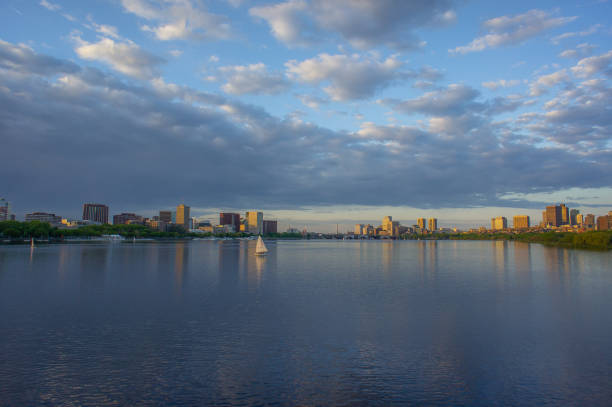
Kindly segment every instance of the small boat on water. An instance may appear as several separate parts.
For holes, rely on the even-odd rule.
[[[268,250],[265,245],[263,239],[259,235],[257,242],[256,248],[255,251],[255,255],[262,256],[267,255]]]

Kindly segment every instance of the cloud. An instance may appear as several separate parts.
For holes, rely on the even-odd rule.
[[[453,8],[453,1],[447,0],[412,1],[396,0],[364,0],[357,2],[349,0],[338,0],[334,1],[316,0],[308,2],[304,0],[291,0],[271,5],[253,7],[249,11],[252,16],[263,19],[269,24],[272,34],[280,41],[290,46],[305,45],[328,38],[330,34],[336,34],[358,49],[366,49],[382,45],[397,49],[412,49],[421,47],[424,43],[416,37],[413,30],[447,25],[454,22],[456,18]]]
[[[604,54],[585,58],[579,61],[576,66],[572,67],[571,70],[574,75],[584,78],[593,76],[601,73],[608,76],[612,76],[612,68],[610,64],[612,60],[612,50]]]
[[[88,24],[85,24],[86,27],[91,29],[106,37],[111,37],[115,39],[120,39],[119,35],[118,30],[115,26],[100,24],[96,23],[91,15],[88,15],[87,18]]]
[[[73,37],[77,44],[75,51],[79,57],[86,60],[99,61],[110,66],[114,69],[122,73],[132,77],[143,79],[151,78],[158,75],[157,66],[165,62],[163,59],[158,57],[143,50],[135,44],[131,43],[116,42],[109,38],[103,38],[95,43],[90,43],[81,39],[80,37]]]
[[[348,55],[342,54],[332,55],[323,53],[314,58],[301,61],[291,60],[285,64],[288,76],[300,82],[309,84],[330,83],[324,90],[334,101],[343,101],[355,99],[362,99],[371,97],[378,91],[395,81],[405,79],[400,69],[403,64],[393,56],[381,61],[368,57],[363,57],[359,55]]]
[[[41,0],[39,4],[44,7],[51,11],[57,11],[61,9],[61,6],[57,4],[52,3],[46,0]]]
[[[524,42],[546,31],[566,24],[576,19],[576,17],[557,17],[552,13],[541,10],[534,9],[522,14],[511,16],[502,16],[487,20],[483,24],[483,29],[488,32],[485,35],[475,38],[469,45],[456,47],[448,52],[459,54],[482,51],[489,48],[495,48],[508,45],[516,45]]]
[[[574,187],[607,187],[612,169],[612,151],[605,147],[611,138],[609,109],[612,95],[605,77],[591,78],[556,95],[557,103],[548,107],[545,114],[535,113],[500,125],[490,121],[494,110],[517,100],[510,98],[488,100],[467,85],[453,85],[397,104],[432,120],[426,129],[418,125],[379,125],[366,121],[355,131],[337,131],[298,120],[295,115],[277,118],[262,108],[157,79],[146,82],[123,81],[121,76],[39,54],[24,46],[0,42],[0,124],[3,147],[0,152],[7,184],[4,192],[23,211],[44,209],[37,206],[41,196],[54,197],[45,209],[67,216],[77,214],[82,202],[93,200],[110,204],[111,212],[165,209],[176,205],[179,199],[198,207],[285,209],[326,205],[407,205],[424,208],[520,205],[525,203],[502,198],[512,193],[547,192]],[[467,132],[448,129],[455,124],[468,128]],[[551,140],[543,147],[534,140]]]
[[[172,56],[176,58],[180,57],[183,53],[183,51],[182,50],[174,49],[175,50],[170,50],[169,52]]]
[[[588,29],[583,31],[573,32],[569,32],[556,36],[551,39],[551,43],[558,44],[563,40],[568,38],[581,37],[591,35],[597,32],[602,26],[601,24],[597,24],[592,26]]]
[[[317,109],[322,105],[329,103],[329,99],[312,95],[298,95],[298,97],[303,104],[308,107],[312,109]]]
[[[564,51],[559,54],[560,57],[569,58],[583,58],[592,54],[597,47],[597,46],[591,44],[585,43],[577,45],[575,49],[569,49]]]
[[[263,63],[246,65],[230,66],[220,67],[218,70],[227,81],[221,88],[227,93],[236,95],[251,94],[275,94],[286,90],[290,85],[288,81],[284,78],[282,74],[269,72]]]
[[[231,36],[230,22],[227,17],[211,13],[206,10],[201,2],[189,0],[120,0],[126,11],[152,22],[157,25],[142,25],[141,29],[155,34],[156,38],[163,41],[174,40],[193,40],[226,39]]]
[[[539,96],[548,91],[549,88],[557,85],[563,83],[568,83],[570,79],[567,73],[566,69],[562,69],[553,73],[545,75],[539,76],[534,82],[530,84],[530,96]]]
[[[483,81],[482,86],[488,89],[493,91],[501,88],[505,88],[512,87],[520,85],[521,81],[517,80],[508,80],[500,79],[502,80],[494,81],[484,82]]]

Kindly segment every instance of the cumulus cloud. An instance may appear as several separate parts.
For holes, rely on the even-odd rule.
[[[157,39],[164,41],[193,39],[197,40],[212,39],[225,39],[231,37],[231,29],[229,19],[224,16],[211,13],[206,10],[201,2],[189,0],[120,0],[125,10],[155,24],[151,25],[146,24],[141,26],[142,30],[154,33]]]
[[[501,88],[515,87],[516,86],[520,85],[521,81],[519,80],[508,80],[500,79],[502,80],[484,82],[483,81],[482,86],[490,90],[497,90]]]
[[[263,63],[246,65],[230,66],[219,67],[219,72],[227,81],[221,88],[227,93],[236,95],[249,94],[275,94],[286,90],[290,85],[283,75],[278,73],[270,72]]]
[[[263,19],[269,24],[272,34],[279,40],[288,45],[304,45],[328,37],[330,33],[338,35],[360,50],[382,45],[398,49],[418,48],[424,43],[415,36],[414,29],[446,25],[455,21],[456,17],[453,7],[453,0],[420,0],[416,1],[392,0],[363,0],[358,2],[349,0],[338,0],[334,1],[314,0],[308,2],[304,0],[291,0],[271,5],[253,7],[249,11],[252,16]]]
[[[399,69],[403,64],[397,58],[393,56],[381,61],[373,58],[355,55],[336,54],[338,55],[320,54],[316,57],[302,61],[291,60],[286,63],[287,73],[290,78],[309,84],[330,83],[324,90],[334,101],[343,101],[355,99],[362,99],[371,97],[379,90],[398,80],[405,78]]]
[[[82,202],[93,200],[108,203],[113,211],[167,208],[176,205],[178,198],[199,207],[297,208],[306,205],[409,205],[419,207],[465,207],[483,205],[517,205],[516,201],[500,198],[511,193],[552,191],[576,186],[595,187],[608,186],[612,163],[612,151],[603,144],[610,140],[611,94],[606,78],[592,78],[558,96],[558,104],[548,107],[547,116],[535,114],[519,123],[498,125],[491,122],[493,106],[507,104],[486,100],[475,90],[463,85],[454,85],[407,101],[403,106],[432,119],[428,129],[407,125],[379,125],[365,121],[357,131],[336,131],[297,120],[294,115],[279,119],[261,108],[156,79],[149,82],[125,82],[118,76],[39,54],[23,46],[2,42],[0,46],[0,125],[3,145],[0,156],[8,183],[4,192],[25,211],[42,209],[27,206],[29,202],[39,202],[40,195],[57,197],[45,209],[66,215],[77,213]],[[541,147],[523,140],[531,133],[566,145]],[[469,128],[469,132],[449,131],[449,126],[457,124]],[[567,129],[559,139],[556,128]],[[584,143],[599,143],[597,150]],[[472,129],[474,121],[482,122]]]
[[[98,42],[92,43],[83,40],[79,37],[74,38],[77,44],[75,51],[81,59],[97,61],[101,62],[126,75],[142,79],[151,78],[158,75],[157,67],[166,61],[141,49],[138,45],[128,42],[117,42],[109,38],[101,38]]]
[[[483,24],[483,29],[487,32],[485,35],[475,38],[470,44],[463,46],[458,46],[448,52],[459,54],[482,51],[489,48],[496,48],[502,46],[520,44],[546,31],[566,24],[576,19],[576,17],[558,17],[553,13],[542,10],[533,9],[523,14],[511,16],[502,16],[487,20]]]
[[[576,66],[572,67],[571,69],[574,75],[584,78],[596,75],[601,73],[608,76],[612,76],[612,68],[610,64],[612,60],[612,50],[604,54],[585,58],[579,61]]]
[[[539,76],[535,81],[530,84],[530,94],[533,96],[538,96],[548,91],[548,89],[559,84],[564,83],[568,83],[570,79],[567,73],[566,69],[562,69],[553,73]]]

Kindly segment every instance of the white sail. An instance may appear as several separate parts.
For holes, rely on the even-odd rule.
[[[268,252],[268,250],[265,245],[260,235],[258,238],[258,239],[256,247],[255,254],[264,254]]]

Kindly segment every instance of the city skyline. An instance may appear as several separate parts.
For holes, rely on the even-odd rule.
[[[20,217],[38,210],[78,218],[78,202],[106,202],[113,214],[128,213],[151,216],[159,209],[186,202],[194,215],[213,218],[220,211],[261,210],[292,226],[334,231],[337,223],[351,231],[356,223],[377,222],[388,214],[404,223],[420,217],[438,218],[441,226],[469,227],[490,224],[490,218],[523,214],[539,220],[543,206],[561,202],[584,213],[606,213],[612,202],[611,86],[611,2],[523,1],[508,3],[436,1],[426,2],[380,1],[259,1],[127,0],[102,2],[6,0],[0,7],[0,99],[4,173],[0,191]]]

